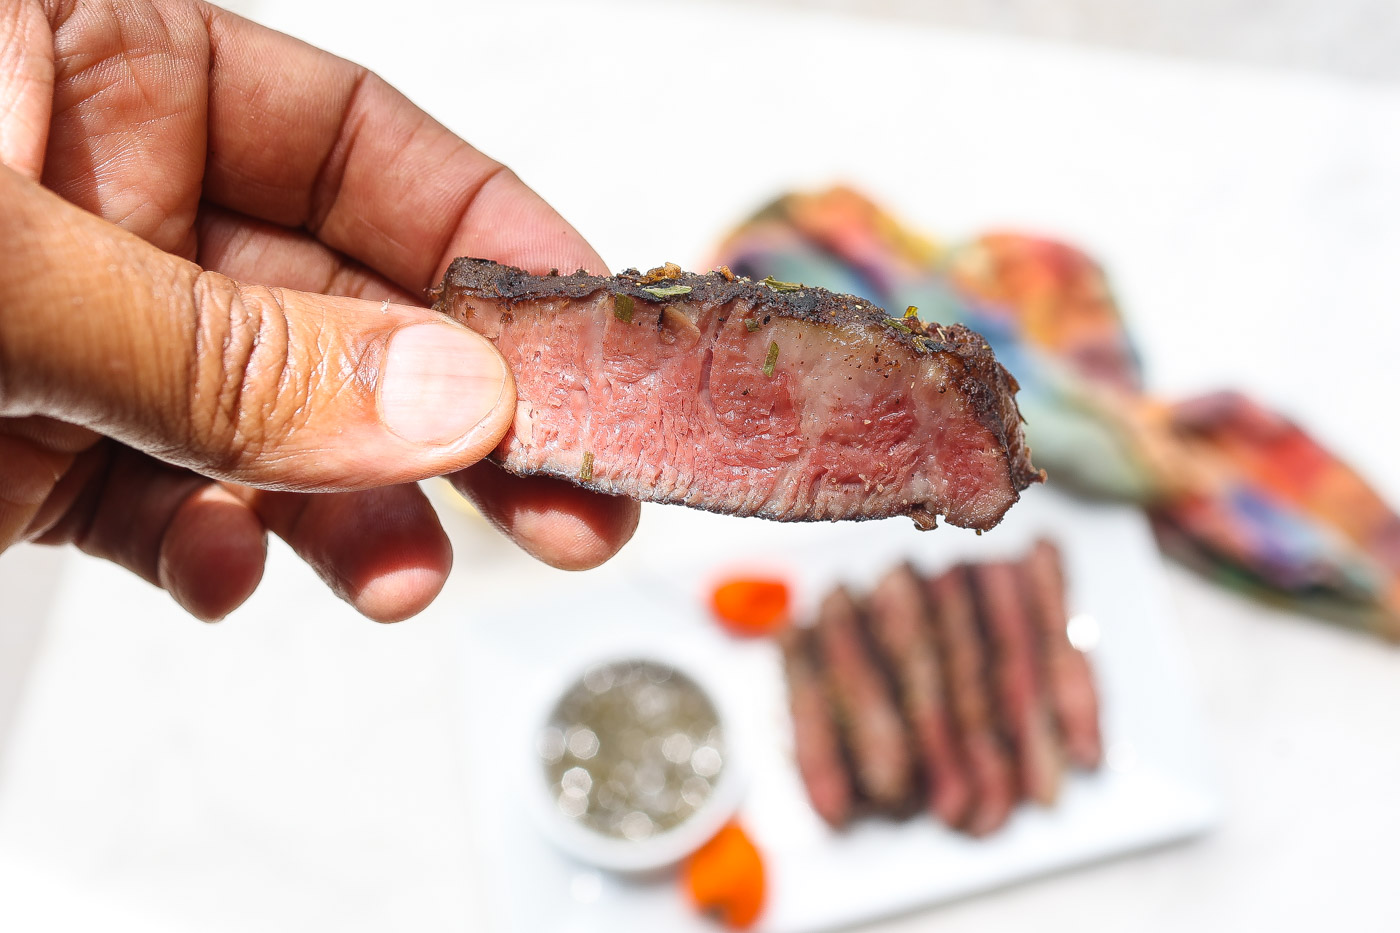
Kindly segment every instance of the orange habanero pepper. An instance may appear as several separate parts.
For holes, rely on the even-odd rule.
[[[711,840],[694,853],[684,865],[682,880],[691,900],[698,909],[717,918],[731,929],[746,929],[756,922],[764,905],[766,889],[765,873],[761,855],[749,837],[736,822],[730,822]]]

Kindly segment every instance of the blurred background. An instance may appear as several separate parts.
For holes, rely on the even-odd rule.
[[[998,229],[1028,230],[1075,244],[1104,265],[1152,394],[1168,400],[1237,389],[1290,419],[1397,504],[1394,353],[1400,334],[1400,17],[1389,0],[1041,0],[769,0],[765,2],[342,2],[233,0],[230,9],[370,66],[469,142],[511,166],[585,234],[612,266],[705,265],[729,231],[778,195],[847,183],[916,231],[953,243]],[[464,648],[534,593],[568,593],[578,578],[532,565],[440,495],[458,556],[449,590],[423,618],[387,629],[363,621],[324,592],[313,575],[276,548],[261,593],[215,629],[184,619],[162,593],[77,554],[22,548],[0,557],[0,929],[282,930],[483,929],[498,853],[482,850],[472,782],[500,760],[463,728]],[[1382,639],[1240,594],[1169,562],[1160,601],[1183,652],[1223,805],[1220,827],[1193,841],[874,922],[875,931],[972,930],[1031,924],[1048,929],[1396,929],[1400,908],[1388,894],[1400,843],[1400,753],[1389,711],[1400,706],[1400,656]],[[591,579],[622,581],[667,540],[647,533]]]
[[[774,5],[803,10],[821,10],[921,22],[937,26],[1022,36],[1238,64],[1326,73],[1368,81],[1394,82],[1400,75],[1394,53],[1400,34],[1393,5],[1381,0],[1343,0],[1331,4],[1310,0],[1184,0],[1174,3],[1152,0],[1124,4],[1105,0],[990,0],[876,0],[858,5],[838,0],[772,0]]]

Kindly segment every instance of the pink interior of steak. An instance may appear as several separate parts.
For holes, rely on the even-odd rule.
[[[497,452],[506,467],[519,472],[547,472],[589,480],[596,487],[637,498],[674,501],[718,511],[775,518],[834,519],[909,514],[925,525],[940,511],[955,525],[993,526],[1017,497],[1004,439],[996,436],[963,388],[963,362],[953,353],[914,354],[872,323],[826,325],[767,313],[742,298],[719,304],[634,302],[623,321],[611,293],[599,290],[586,298],[548,298],[513,304],[457,294],[446,311],[494,340],[515,373],[519,402],[515,426]]]

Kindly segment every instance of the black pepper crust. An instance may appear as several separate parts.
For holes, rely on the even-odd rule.
[[[1014,396],[1019,387],[1014,378],[996,359],[984,337],[960,324],[942,325],[923,322],[915,317],[894,317],[864,299],[819,288],[737,276],[725,269],[701,274],[685,272],[673,263],[643,273],[630,268],[615,276],[596,276],[581,270],[567,274],[534,275],[518,268],[482,259],[462,257],[452,261],[440,285],[430,291],[436,311],[450,314],[452,300],[459,296],[487,300],[507,305],[553,299],[588,300],[601,293],[628,296],[645,304],[718,306],[739,302],[758,311],[819,326],[877,328],[890,343],[917,357],[942,356],[958,375],[959,387],[975,407],[979,420],[1008,452],[1008,468],[1013,488],[1019,491],[1044,480],[1044,472],[1031,465]],[[659,295],[654,292],[679,287],[689,289],[681,294]]]

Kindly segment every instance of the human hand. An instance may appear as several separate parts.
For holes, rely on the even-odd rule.
[[[474,255],[532,269],[606,269],[583,239],[507,169],[475,151],[366,70],[196,0],[6,0],[0,3],[0,417],[0,552],[18,540],[75,544],[159,584],[196,617],[218,619],[245,601],[262,577],[266,529],[280,535],[341,596],[370,618],[388,622],[415,614],[439,592],[451,562],[448,540],[415,480],[444,473],[522,548],[554,566],[583,569],[607,559],[632,535],[637,503],[593,494],[553,479],[512,477],[482,459],[507,431],[515,409],[514,383],[490,342],[424,308],[422,297],[456,255]]]

